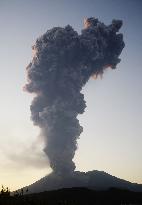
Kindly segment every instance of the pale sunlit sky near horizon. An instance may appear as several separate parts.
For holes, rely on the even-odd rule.
[[[30,118],[30,106],[33,96],[23,91],[22,88],[26,81],[26,67],[32,59],[32,51],[31,47],[37,38],[49,29],[55,26],[59,26],[63,27],[68,24],[72,25],[75,30],[80,32],[83,27],[83,18],[94,16],[106,24],[110,24],[112,19],[122,19],[124,23],[121,31],[124,35],[124,40],[126,45],[121,55],[122,62],[118,65],[116,70],[107,70],[102,79],[93,80],[91,78],[83,90],[87,104],[87,107],[84,114],[79,116],[80,124],[84,127],[84,131],[81,135],[78,141],[78,149],[74,158],[76,165],[76,170],[84,171],[95,170],[102,170],[113,175],[133,182],[142,183],[142,79],[142,0],[42,0],[0,0],[0,91],[1,95],[0,106],[0,183],[10,187],[13,190],[32,183],[51,172],[47,159],[42,150],[44,145],[42,139],[39,135],[39,128],[34,126]]]

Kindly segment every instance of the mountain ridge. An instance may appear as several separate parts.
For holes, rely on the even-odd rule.
[[[63,175],[52,172],[52,173],[40,179],[32,184],[28,186],[23,187],[24,190],[28,188],[30,194],[31,193],[36,193],[46,191],[55,190],[65,188],[80,187],[84,187],[95,190],[106,190],[113,187],[115,188],[126,189],[131,191],[142,192],[142,184],[134,183],[119,178],[111,175],[103,171],[93,170],[94,171],[82,172],[76,171],[71,175],[65,174]]]

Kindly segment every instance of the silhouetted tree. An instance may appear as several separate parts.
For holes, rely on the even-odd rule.
[[[2,187],[0,196],[3,196],[1,197],[6,196],[10,196],[10,189],[8,187],[4,188],[3,184]]]

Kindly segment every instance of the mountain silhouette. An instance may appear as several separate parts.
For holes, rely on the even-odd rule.
[[[53,172],[50,174],[44,177],[32,184],[23,188],[25,191],[28,187],[29,193],[36,193],[45,191],[54,190],[65,188],[78,187],[84,187],[95,190],[107,190],[111,188],[116,188],[128,190],[136,192],[142,192],[142,184],[132,183],[128,181],[118,178],[102,171],[101,171],[93,170],[95,171],[82,172],[76,171],[71,175],[65,174],[67,175],[58,175]]]

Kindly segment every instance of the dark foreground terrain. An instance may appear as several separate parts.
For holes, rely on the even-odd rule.
[[[92,205],[111,204],[115,205],[119,204],[124,205],[129,204],[142,204],[142,192],[133,192],[128,190],[124,190],[115,188],[112,188],[106,191],[98,191],[92,190],[85,188],[66,188],[68,189],[63,189],[51,191],[48,191],[39,193],[31,194],[23,196],[11,197],[13,196],[7,197],[0,197],[0,205]]]

